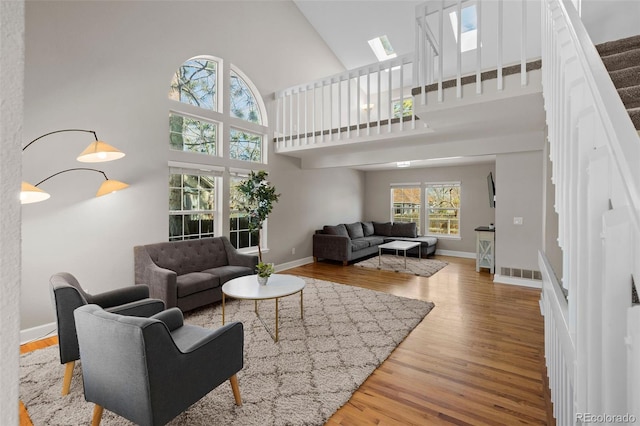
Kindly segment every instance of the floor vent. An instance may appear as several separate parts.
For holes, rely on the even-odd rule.
[[[532,270],[517,268],[501,267],[501,275],[510,277],[537,280],[542,280],[541,272],[536,270]]]

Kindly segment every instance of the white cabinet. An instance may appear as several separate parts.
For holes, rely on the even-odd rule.
[[[476,271],[479,272],[481,268],[488,268],[492,274],[495,273],[495,229],[487,227],[479,227],[475,229],[476,233]]]

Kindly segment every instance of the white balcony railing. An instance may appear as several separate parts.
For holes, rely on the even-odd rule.
[[[412,66],[413,54],[400,57],[352,70],[312,82],[296,86],[277,92],[275,96],[277,103],[277,114],[274,138],[277,152],[347,141],[370,136],[378,136],[414,130],[418,127],[413,109],[413,101],[411,90],[413,86]]]
[[[418,90],[414,90],[414,95],[421,94],[416,99],[422,106],[428,103],[427,92],[437,92],[436,102],[443,103],[444,92],[449,82],[453,81],[458,99],[463,97],[463,85],[475,82],[475,94],[483,94],[483,80],[491,79],[500,92],[504,87],[504,77],[508,74],[520,73],[520,86],[528,86],[527,63],[540,57],[540,9],[538,3],[529,1],[433,0],[416,6],[416,33],[414,73]]]

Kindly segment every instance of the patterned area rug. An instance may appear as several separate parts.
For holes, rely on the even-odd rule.
[[[300,299],[297,294],[280,300],[280,341],[275,344],[253,311],[254,303],[250,301],[229,300],[225,314],[228,321],[243,321],[245,333],[245,366],[238,376],[243,403],[242,407],[235,407],[230,385],[225,382],[172,421],[169,425],[322,425],[340,407],[349,400],[351,395],[425,316],[434,307],[433,303],[399,297],[375,291],[308,278],[304,278],[307,284],[304,290],[304,321],[300,317]],[[84,401],[81,373],[81,362],[77,363],[69,396],[60,396],[64,368],[59,362],[57,345],[21,355],[20,396],[35,425],[84,425],[90,423],[93,405]],[[221,326],[221,306],[217,304],[187,314],[185,322],[214,328]],[[274,300],[260,303],[260,312],[267,325],[274,325]],[[131,423],[105,410],[102,425],[127,425]]]
[[[356,263],[353,265],[365,268],[390,271],[406,273],[427,277],[431,276],[444,267],[449,264],[443,261],[432,259],[419,259],[416,257],[407,257],[406,262],[406,269],[405,264],[404,256],[391,254],[383,254],[380,263],[378,256],[372,257]]]

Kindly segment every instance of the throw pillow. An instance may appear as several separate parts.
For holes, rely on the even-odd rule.
[[[362,226],[364,235],[366,237],[373,235],[374,235],[374,226],[372,222],[362,222]]]
[[[416,223],[410,222],[405,223],[399,222],[395,222],[392,226],[392,231],[391,235],[395,237],[408,237],[413,238],[417,237],[417,227]]]
[[[346,227],[347,231],[349,235],[352,240],[354,239],[363,238],[364,236],[363,228],[361,223],[359,222],[354,222],[356,223],[347,224]]]
[[[349,237],[349,235],[346,228],[344,224],[338,224],[340,225],[330,226],[327,225],[323,227],[323,230],[325,234],[334,235],[344,236]]]
[[[391,222],[382,223],[378,222],[373,222],[374,230],[375,235],[387,236],[391,236],[391,232],[392,224]]]

